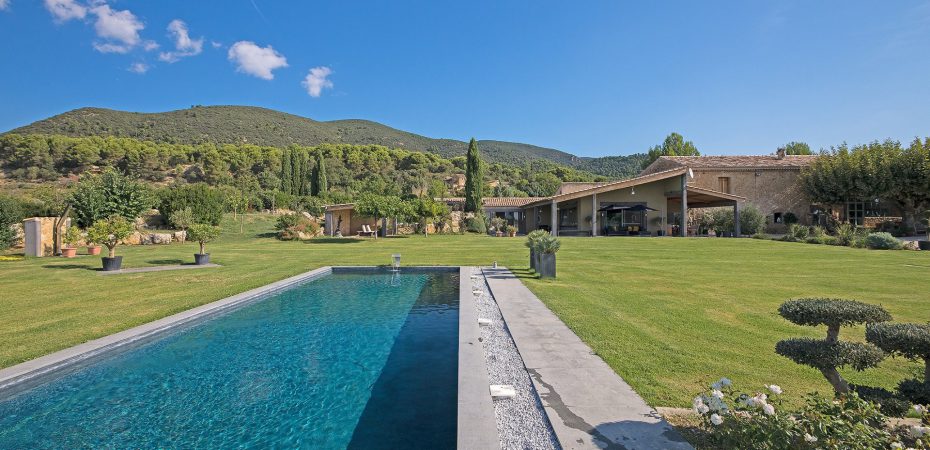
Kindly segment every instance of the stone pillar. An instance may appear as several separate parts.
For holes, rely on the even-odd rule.
[[[681,208],[680,233],[680,237],[687,237],[688,208],[687,203],[687,174],[683,174],[681,177],[681,203],[682,201]]]
[[[332,212],[325,212],[324,216],[325,230],[324,234],[328,234],[330,236],[334,236],[335,234],[333,219],[333,215]]]
[[[741,236],[740,213],[739,202],[734,200],[734,219],[735,233],[735,237],[739,237]]]
[[[594,237],[598,236],[598,211],[599,207],[597,199],[597,193],[592,194],[592,236]]]
[[[557,203],[554,199],[551,204],[551,215],[550,234],[554,236],[558,236],[558,220]]]

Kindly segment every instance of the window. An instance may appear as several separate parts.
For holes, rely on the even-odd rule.
[[[775,212],[773,215],[773,222],[776,223],[783,223],[783,216],[781,212]]]
[[[719,189],[717,189],[721,192],[727,193],[731,193],[730,188],[730,178],[728,177],[718,177],[718,183]]]
[[[865,206],[864,202],[847,202],[846,209],[847,217],[847,221],[852,224],[860,226],[864,225],[863,224],[863,219],[865,215]]]
[[[559,229],[570,228],[577,228],[578,224],[578,215],[577,202],[566,206],[559,209]]]

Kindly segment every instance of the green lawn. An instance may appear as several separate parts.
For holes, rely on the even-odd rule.
[[[392,253],[402,253],[404,264],[486,265],[495,260],[516,270],[532,290],[651,404],[658,406],[686,406],[702,385],[726,375],[748,390],[778,382],[792,394],[830,388],[816,371],[795,364],[774,354],[773,345],[783,337],[822,334],[823,330],[806,329],[785,322],[775,312],[784,299],[802,296],[846,297],[884,305],[898,321],[930,321],[927,293],[930,289],[930,252],[885,252],[744,239],[565,238],[558,259],[559,279],[539,281],[527,275],[523,239],[476,236],[440,236],[397,238],[360,241],[323,239],[306,242],[280,242],[269,236],[271,222],[267,217],[251,216],[243,234],[230,223],[221,239],[207,248],[223,268],[108,276],[90,270],[99,267],[99,258],[85,257],[69,260],[48,258],[0,263],[0,368],[325,265],[388,264]],[[192,260],[196,244],[126,247],[120,249],[126,267],[169,264]],[[885,361],[879,369],[847,374],[853,382],[891,387],[900,379],[918,373],[919,365],[898,359]],[[863,339],[862,328],[843,331],[847,338]]]

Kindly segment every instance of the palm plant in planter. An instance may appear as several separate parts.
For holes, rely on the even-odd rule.
[[[88,240],[91,242],[104,244],[108,249],[108,256],[102,258],[103,270],[108,271],[120,270],[121,266],[122,256],[116,256],[115,251],[116,246],[131,235],[133,231],[133,224],[123,217],[119,216],[113,216],[107,219],[97,221],[92,226],[87,229]]]
[[[537,271],[542,278],[556,277],[556,260],[555,253],[560,249],[561,243],[559,238],[547,233],[536,241],[536,251],[538,260]]]
[[[212,241],[218,237],[220,233],[219,227],[214,226],[207,224],[201,224],[200,223],[191,225],[187,231],[187,236],[189,240],[198,241],[200,248],[200,252],[194,255],[196,264],[199,265],[208,264],[210,261],[210,254],[205,252],[205,244]]]
[[[68,258],[72,258],[76,256],[77,249],[76,245],[81,239],[81,233],[77,226],[70,226],[64,234],[62,238],[65,245],[61,248],[62,257]]]
[[[550,234],[543,230],[533,230],[527,234],[527,239],[524,245],[530,249],[530,268],[536,271],[538,267],[538,254],[536,250],[537,243],[538,239],[544,236]]]

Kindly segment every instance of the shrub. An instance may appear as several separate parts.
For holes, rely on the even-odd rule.
[[[757,449],[865,449],[891,448],[896,438],[885,429],[886,418],[877,406],[853,393],[830,398],[811,393],[806,396],[804,409],[794,414],[783,409],[782,390],[778,385],[767,385],[764,392],[745,393],[734,390],[729,380],[724,378],[712,385],[710,390],[698,395],[693,402],[693,410],[701,416],[702,427],[707,433],[712,448]]]
[[[837,245],[848,246],[852,244],[856,238],[856,227],[848,223],[844,223],[837,226],[835,230],[835,234],[836,240]]]
[[[754,239],[765,240],[769,238],[767,234],[763,233],[756,233],[751,236]]]
[[[509,234],[515,234],[517,231],[517,227],[516,227],[512,225],[507,225],[506,228],[506,233]]]
[[[487,234],[487,227],[483,218],[481,217],[475,216],[467,219],[466,225],[467,231],[474,233],[483,234]]]
[[[174,211],[168,216],[168,220],[169,224],[182,230],[186,230],[194,224],[195,222],[192,209],[189,207],[185,207],[185,208]]]
[[[783,223],[789,226],[793,224],[797,224],[798,222],[798,217],[792,212],[786,212],[783,216]]]
[[[868,248],[880,250],[893,250],[901,248],[901,242],[891,234],[886,232],[879,232],[877,233],[870,233],[866,238],[865,243]]]
[[[16,238],[16,233],[12,226],[17,224],[23,220],[23,211],[19,202],[12,197],[0,196],[0,250],[8,248],[13,245]]]
[[[883,414],[894,417],[904,417],[909,411],[912,404],[908,401],[900,398],[892,392],[882,388],[854,385],[850,385],[851,390],[857,393],[861,398],[877,404]]]
[[[220,232],[219,227],[207,224],[196,223],[191,225],[187,231],[188,237],[190,240],[199,242],[200,252],[201,255],[205,254],[205,244],[214,240],[219,236]]]
[[[159,191],[159,202],[158,209],[163,216],[170,218],[173,212],[187,208],[191,209],[194,222],[215,225],[219,225],[225,210],[225,199],[220,191],[202,183],[196,183],[170,187]]]
[[[789,339],[777,342],[775,352],[797,363],[810,366],[820,371],[838,394],[849,393],[849,385],[838,372],[837,368],[848,366],[860,371],[877,365],[885,356],[881,349],[872,344],[839,341],[838,336],[841,326],[888,321],[892,318],[882,307],[849,300],[821,298],[807,298],[787,301],[780,306],[779,314],[786,319],[798,325],[809,326],[827,325],[827,339],[821,340],[806,338]]]
[[[63,243],[67,244],[72,247],[79,243],[83,238],[80,229],[76,226],[72,226],[67,229],[62,237]]]
[[[930,404],[930,324],[896,323],[876,323],[867,325],[866,334],[866,340],[894,356],[901,356],[914,360],[923,360],[924,366],[924,379],[923,383],[916,379],[903,381],[899,386],[899,391],[902,396],[918,404]]]
[[[133,225],[125,218],[121,216],[113,216],[107,219],[97,221],[92,226],[87,229],[87,240],[91,242],[105,245],[108,249],[110,258],[115,257],[115,247],[122,241],[130,236],[134,230]]]
[[[740,210],[740,219],[741,233],[751,235],[763,232],[766,224],[766,218],[757,207],[751,204],[748,204]]]
[[[78,226],[86,228],[100,220],[117,215],[131,221],[138,217],[145,211],[153,206],[154,199],[148,187],[125,176],[113,169],[109,169],[101,175],[82,178],[68,200],[72,208],[72,215]]]
[[[306,217],[301,214],[285,214],[278,217],[275,227],[279,232],[277,237],[282,240],[300,240],[302,234],[314,236],[319,230],[319,225],[315,222]]]
[[[801,242],[806,241],[809,234],[809,229],[805,226],[799,225],[796,223],[791,223],[787,228],[785,239],[791,241],[797,241]]]

